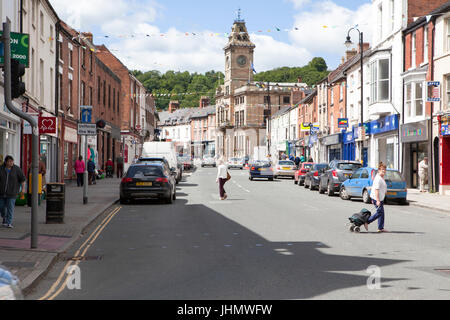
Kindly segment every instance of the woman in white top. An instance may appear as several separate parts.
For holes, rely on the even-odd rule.
[[[227,195],[224,188],[224,185],[227,181],[228,172],[228,168],[223,159],[224,158],[220,158],[217,162],[218,173],[217,174],[216,183],[219,183],[219,187],[220,195],[221,200],[225,200],[227,197]]]
[[[368,225],[378,219],[378,232],[388,232],[384,228],[384,202],[387,191],[387,186],[384,177],[386,173],[386,166],[381,162],[378,167],[378,173],[373,181],[370,197],[371,197],[373,203],[377,210],[375,214],[369,218],[365,226],[366,230],[368,230]]]

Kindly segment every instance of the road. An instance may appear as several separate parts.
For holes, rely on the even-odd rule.
[[[232,180],[225,185],[229,197],[225,202],[219,199],[215,168],[200,168],[179,185],[177,192],[178,198],[173,205],[150,201],[111,208],[112,216],[102,216],[64,258],[71,258],[84,243],[85,261],[78,261],[81,289],[69,289],[62,285],[66,276],[64,268],[73,262],[61,258],[26,299],[165,299],[176,300],[204,299],[208,300],[305,299],[450,299],[450,271],[440,271],[436,269],[450,269],[450,215],[411,206],[387,205],[385,226],[389,233],[378,234],[376,223],[370,226],[369,232],[353,233],[348,232],[347,217],[367,206],[359,200],[345,201],[294,185],[292,180],[249,181],[247,171],[232,170]],[[380,282],[368,277],[379,274]]]

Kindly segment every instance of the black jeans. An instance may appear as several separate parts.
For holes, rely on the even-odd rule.
[[[219,178],[219,185],[220,197],[222,198],[224,197],[226,193],[224,187],[224,185],[227,181],[227,179],[225,179]]]
[[[84,173],[77,173],[77,184],[78,188],[79,186],[83,186],[83,177]]]

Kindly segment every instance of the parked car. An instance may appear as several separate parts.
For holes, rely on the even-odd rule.
[[[337,160],[332,160],[328,166],[328,169],[324,173],[320,175],[318,191],[322,194],[327,191],[328,196],[332,196],[340,191],[341,184],[346,180],[357,170],[362,167],[361,163],[357,161]]]
[[[319,180],[320,174],[324,172],[328,167],[328,163],[316,163],[311,167],[310,171],[306,173],[305,177],[304,186],[306,188],[310,188],[311,191],[318,187],[319,185]]]
[[[227,163],[228,168],[230,169],[234,168],[243,169],[245,164],[244,163],[244,159],[242,158],[230,158]]]
[[[343,183],[340,189],[340,197],[344,200],[348,200],[352,198],[363,198],[364,203],[371,203],[370,194],[373,182],[374,179],[377,173],[377,169],[368,167],[365,167],[358,170],[347,180]],[[398,170],[387,169],[384,179],[385,179],[387,186],[386,200],[396,200],[403,204],[407,204],[407,185],[405,181]]]
[[[281,176],[294,178],[297,167],[293,161],[287,160],[280,160],[277,164],[274,169],[274,177],[277,178]]]
[[[304,183],[305,176],[307,172],[311,169],[314,164],[313,162],[305,162],[299,164],[298,170],[296,170],[294,178],[294,183],[300,185],[298,186],[302,186]]]
[[[137,164],[146,164],[157,163],[161,163],[165,165],[167,170],[173,175],[176,181],[176,184],[178,184],[177,175],[178,177],[178,171],[176,171],[171,168],[169,163],[165,157],[142,157],[138,159]]]
[[[164,164],[160,163],[147,163],[143,164],[134,164],[130,166],[125,176],[122,180],[120,186],[120,203],[123,204],[135,199],[161,198],[165,199],[166,203],[171,204],[176,198],[176,182],[174,177]]]
[[[249,165],[249,180],[253,181],[253,179],[258,178],[264,178],[270,180],[268,181],[273,181],[274,175],[272,166],[270,162],[268,161],[256,161]]]
[[[23,300],[23,295],[19,286],[19,279],[14,275],[5,267],[0,265],[0,301],[9,300]]]
[[[182,165],[184,170],[191,170],[193,166],[192,160],[190,156],[179,156],[177,157],[178,163]]]
[[[202,158],[201,163],[201,167],[209,166],[216,167],[216,162],[214,158],[209,156],[206,156]]]

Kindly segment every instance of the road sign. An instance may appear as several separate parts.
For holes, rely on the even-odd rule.
[[[80,106],[81,112],[81,122],[84,123],[91,123],[92,121],[92,106]]]
[[[16,60],[20,63],[24,65],[28,68],[29,66],[29,35],[27,34],[16,33],[10,32],[11,42],[11,58]],[[4,65],[4,52],[3,48],[0,48],[0,65]],[[2,31],[0,31],[0,37],[3,35]]]
[[[90,135],[94,136],[97,135],[97,128],[96,124],[83,123],[79,123],[78,126],[78,135]]]

